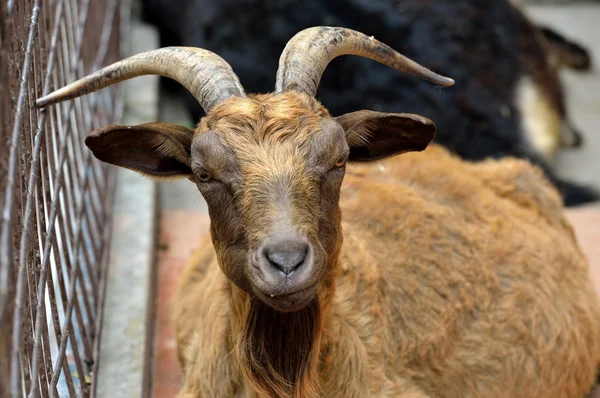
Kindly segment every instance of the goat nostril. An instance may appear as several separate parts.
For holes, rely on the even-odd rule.
[[[308,251],[308,247],[306,244],[292,243],[294,244],[287,243],[289,244],[278,244],[277,246],[268,248],[265,252],[267,259],[272,266],[278,269],[287,276],[304,263]]]

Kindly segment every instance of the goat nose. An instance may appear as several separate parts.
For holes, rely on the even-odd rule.
[[[269,243],[264,249],[264,254],[270,265],[276,268],[282,272],[287,276],[303,264],[308,252],[308,243],[301,240],[279,240]]]

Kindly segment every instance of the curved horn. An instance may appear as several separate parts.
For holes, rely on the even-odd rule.
[[[450,86],[454,85],[454,80],[437,74],[395,51],[391,48],[375,39],[364,34],[347,28],[331,27],[312,27],[297,33],[287,44],[281,55],[277,74],[275,92],[279,94],[295,83],[294,90],[302,91],[314,97],[323,72],[331,60],[342,55],[356,55],[368,58],[396,69],[412,73],[424,79],[442,86]]]
[[[217,55],[207,50],[189,47],[167,47],[135,55],[115,63],[70,84],[44,97],[37,100],[35,106],[39,108],[81,96],[134,77],[145,75],[159,75],[176,80],[192,93],[202,107],[207,113],[218,103],[232,96],[246,97],[244,90],[237,77],[227,62]]]

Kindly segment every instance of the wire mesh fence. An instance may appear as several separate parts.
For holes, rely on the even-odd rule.
[[[0,212],[0,397],[31,397],[94,396],[97,359],[110,229],[110,216],[114,177],[107,167],[93,158],[83,143],[83,137],[94,128],[120,120],[123,105],[119,86],[41,111],[30,106],[39,97],[121,57],[120,38],[129,24],[129,2],[116,0],[2,0],[0,4]]]

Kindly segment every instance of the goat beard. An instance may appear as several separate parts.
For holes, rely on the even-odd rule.
[[[280,397],[284,398],[315,397],[320,395],[318,368],[321,337],[322,333],[322,316],[319,300],[315,299],[304,308],[296,312],[284,313],[273,309],[258,299],[252,298],[247,318],[237,348],[237,352],[244,378],[258,397]]]

